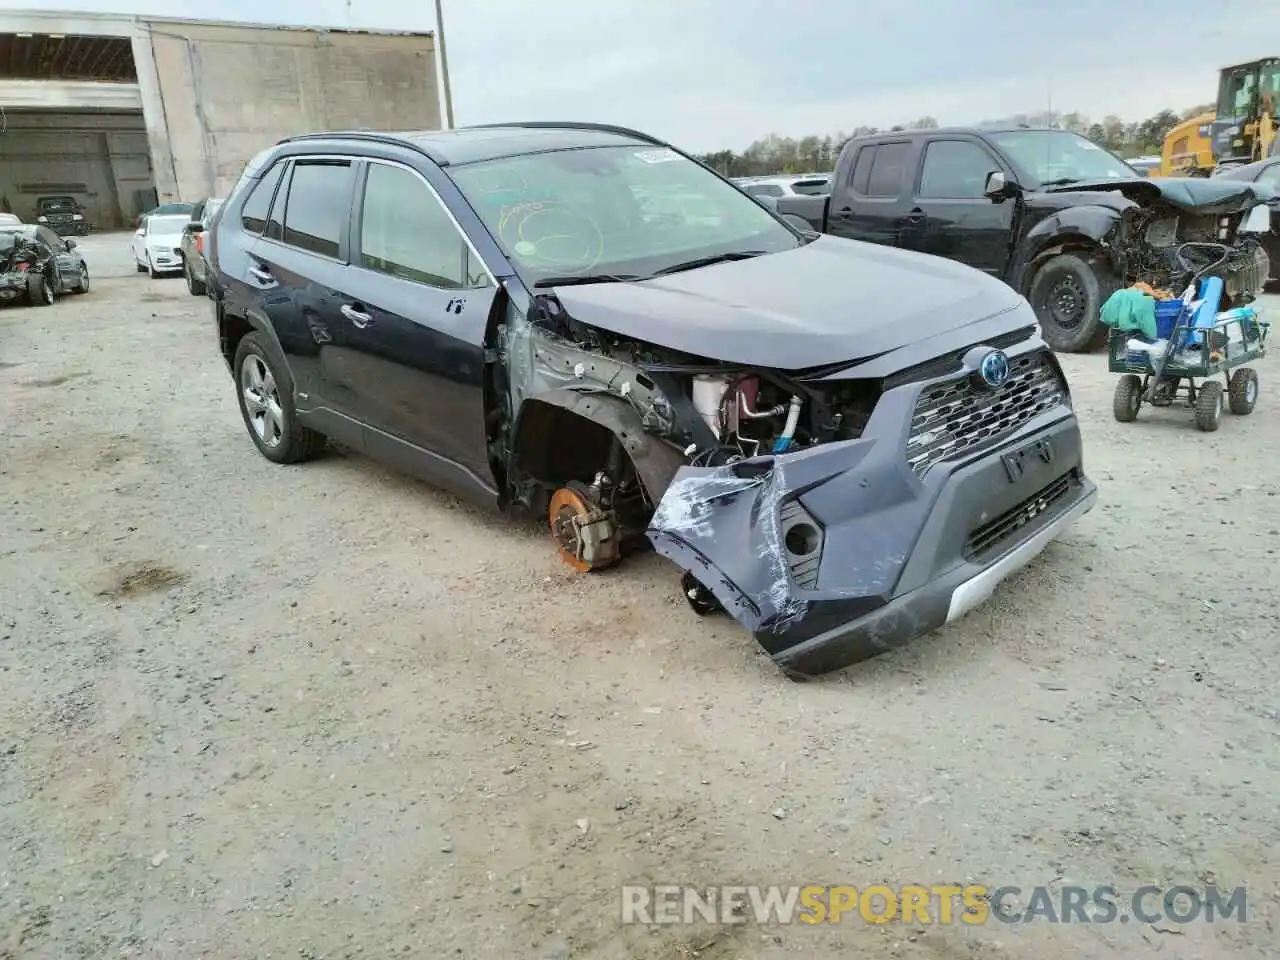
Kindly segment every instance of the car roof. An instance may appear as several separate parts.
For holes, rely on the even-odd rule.
[[[282,140],[280,144],[304,142],[309,140],[338,141],[359,141],[407,146],[426,155],[440,166],[459,165],[544,152],[611,146],[667,147],[666,143],[634,130],[602,124],[539,122],[483,125],[435,131],[410,131],[391,133],[364,131],[341,131],[307,134]]]

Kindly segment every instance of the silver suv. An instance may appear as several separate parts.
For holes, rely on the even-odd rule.
[[[208,198],[196,204],[193,208],[190,221],[183,231],[180,247],[183,264],[183,271],[189,292],[194,296],[206,296],[207,264],[204,253],[204,238],[214,214],[223,202],[223,198]]]

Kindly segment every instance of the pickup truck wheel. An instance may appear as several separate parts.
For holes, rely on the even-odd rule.
[[[1031,282],[1028,298],[1038,318],[1045,341],[1056,351],[1070,353],[1089,352],[1105,341],[1107,329],[1100,321],[1101,305],[1118,284],[1101,264],[1076,254],[1066,253],[1054,256],[1042,265]]]
[[[298,422],[288,378],[273,364],[256,333],[244,336],[237,347],[234,363],[240,410],[250,437],[264,457],[278,464],[296,463],[313,458],[322,451],[325,441],[324,436],[303,426]]]

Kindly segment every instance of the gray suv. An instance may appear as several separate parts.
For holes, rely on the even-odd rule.
[[[206,296],[207,264],[204,253],[204,239],[213,217],[219,207],[223,202],[223,198],[208,198],[196,204],[192,210],[190,223],[184,228],[180,245],[180,249],[183,262],[183,271],[189,292],[194,296]]]

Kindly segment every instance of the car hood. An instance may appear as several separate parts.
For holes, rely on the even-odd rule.
[[[1240,181],[1228,181],[1217,178],[1135,177],[1131,179],[1113,179],[1081,182],[1048,188],[1048,192],[1061,193],[1115,191],[1138,203],[1150,203],[1156,200],[1162,200],[1181,209],[1207,214],[1231,214],[1245,211],[1271,198],[1273,190],[1266,186]]]
[[[182,230],[171,232],[159,232],[147,234],[144,239],[147,245],[177,246],[180,245],[183,235]]]
[[[1022,298],[1002,281],[951,260],[823,235],[798,249],[691,270],[650,280],[561,287],[553,289],[558,302],[575,320],[610,332],[712,360],[785,370],[801,370],[874,357],[1010,310],[1022,303]]]

